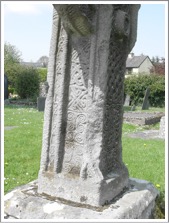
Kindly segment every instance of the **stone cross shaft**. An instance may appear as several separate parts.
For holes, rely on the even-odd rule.
[[[38,180],[38,192],[69,201],[94,206],[100,206],[111,200],[121,192],[128,184],[128,171],[122,160],[122,145],[121,140],[123,113],[123,86],[126,60],[129,53],[136,42],[137,16],[140,5],[131,5],[125,4],[113,5],[109,5],[54,5],[52,37],[50,50],[47,81],[49,86],[46,101],[44,117],[43,140],[40,170]]]

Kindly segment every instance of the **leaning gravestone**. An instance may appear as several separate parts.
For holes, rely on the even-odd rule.
[[[18,218],[29,217],[31,213],[35,218],[55,218],[59,219],[68,218],[146,218],[150,217],[157,192],[151,185],[144,181],[129,179],[128,171],[122,160],[122,144],[121,140],[123,113],[123,85],[126,59],[128,54],[134,46],[136,40],[137,16],[140,5],[103,5],[54,5],[53,26],[47,80],[49,85],[44,116],[43,140],[41,160],[38,182],[31,183],[27,187],[8,195],[6,203],[6,216],[17,214]],[[9,207],[8,196],[11,201]],[[124,194],[128,187],[128,193]],[[108,208],[105,204],[111,204]]]
[[[150,88],[147,88],[145,92],[145,93],[142,106],[142,110],[148,110],[149,108],[149,99],[148,98],[150,94]]]

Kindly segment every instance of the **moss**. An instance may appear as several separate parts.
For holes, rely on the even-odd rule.
[[[155,210],[154,208],[153,217],[155,219],[165,219],[165,192],[160,192],[160,194],[156,199]]]
[[[153,214],[153,218],[156,219],[165,219],[165,216],[162,212],[159,206],[156,204],[155,207]]]

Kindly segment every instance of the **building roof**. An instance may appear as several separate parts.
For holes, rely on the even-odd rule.
[[[136,68],[140,67],[140,66],[148,56],[141,55],[139,56],[134,56],[130,58],[127,58],[126,64],[126,68]]]
[[[27,66],[34,67],[38,68],[36,67],[43,67],[43,64],[38,62],[21,62],[21,64]]]

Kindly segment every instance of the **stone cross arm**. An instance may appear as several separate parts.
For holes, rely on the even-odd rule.
[[[62,5],[63,4],[58,5],[54,4],[53,6],[57,11],[63,22],[64,27],[69,33],[73,33],[77,35],[85,36],[91,34],[92,32],[92,27],[90,22],[88,18],[80,9],[79,5],[66,4]],[[88,5],[88,9],[92,9],[92,5]],[[93,9],[94,11],[94,8]]]
[[[63,25],[65,29],[69,33],[81,36],[86,36],[91,34],[94,32],[94,28],[91,23],[91,19],[92,15],[96,12],[96,6],[92,4],[85,5],[71,4],[54,4],[53,6],[57,11],[63,23]],[[136,41],[137,21],[137,14],[140,7],[140,5],[138,4],[133,4],[131,5],[130,6],[129,12],[128,14],[122,10],[120,9],[124,6],[122,5],[115,5],[116,15],[113,26],[114,30],[119,37],[123,38],[123,36],[125,36],[130,38],[129,48],[129,52],[131,51]],[[83,11],[84,5],[86,8],[86,13]]]

